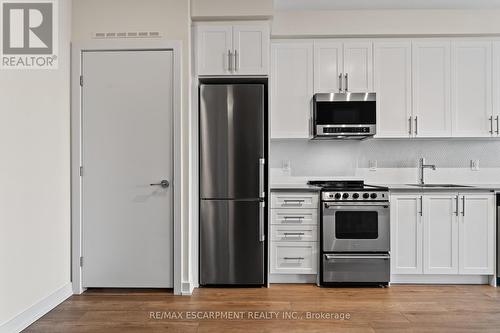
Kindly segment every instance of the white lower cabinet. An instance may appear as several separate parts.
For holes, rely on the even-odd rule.
[[[423,196],[422,216],[423,218],[423,270],[424,274],[458,274],[458,232],[457,195],[453,194],[428,194]]]
[[[391,254],[392,262],[391,273],[397,275],[409,274],[416,275],[494,275],[495,227],[495,208],[494,195],[490,193],[437,193],[397,194],[391,196]]]
[[[420,212],[421,203],[419,195],[403,195],[391,196],[391,272],[394,274],[423,274],[422,259],[422,218]]]
[[[317,274],[318,258],[317,242],[294,242],[280,241],[271,243],[271,273],[286,274]]]
[[[317,274],[318,270],[319,254],[318,218],[319,198],[319,194],[315,192],[278,191],[271,193],[271,216],[269,228],[271,237],[270,246],[270,268],[271,280],[274,282],[287,282],[292,281],[286,279],[280,280],[279,276],[289,276],[293,275],[298,278],[293,281],[301,281],[300,276],[308,276]]]

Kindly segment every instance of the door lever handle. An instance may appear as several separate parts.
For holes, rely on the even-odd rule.
[[[171,185],[170,184],[168,180],[163,180],[159,183],[153,183],[149,185],[152,186],[161,186],[163,188],[167,188]]]

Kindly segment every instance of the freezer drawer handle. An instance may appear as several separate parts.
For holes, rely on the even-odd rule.
[[[259,205],[259,240],[260,242],[264,242],[265,240],[264,225],[265,213],[265,202],[260,202]]]
[[[325,257],[327,260],[344,259],[382,259],[386,260],[390,259],[390,255],[330,255],[326,254]]]

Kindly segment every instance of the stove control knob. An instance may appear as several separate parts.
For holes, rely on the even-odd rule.
[[[340,193],[336,193],[335,195],[335,199],[340,199],[341,198],[341,194]]]
[[[347,199],[349,196],[349,194],[347,193],[345,193],[341,196],[345,199]]]
[[[351,196],[355,199],[358,199],[359,197],[359,193],[355,193]]]
[[[375,193],[373,193],[369,196],[373,199],[376,199],[377,198],[377,194]]]
[[[369,194],[368,193],[364,193],[363,196],[364,199],[368,199],[369,198]]]

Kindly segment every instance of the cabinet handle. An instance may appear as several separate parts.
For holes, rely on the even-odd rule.
[[[418,133],[418,116],[415,116],[415,134],[417,137]]]
[[[496,116],[496,134],[498,135],[500,134],[499,121],[499,116]]]
[[[232,54],[230,50],[228,50],[228,71],[230,71],[231,73],[232,69]]]
[[[412,134],[412,117],[409,117],[409,130],[408,132],[411,137]]]
[[[349,74],[345,73],[345,92],[348,92],[349,88],[348,90],[348,75]]]
[[[420,213],[419,211],[420,216],[423,216],[423,196],[420,196]]]
[[[306,258],[302,257],[285,257],[282,259],[287,260],[303,260]]]
[[[239,66],[238,61],[239,63],[239,59],[238,55],[237,50],[234,50],[234,65],[235,71],[238,71]]]
[[[465,216],[465,196],[463,196],[462,199],[462,204],[463,208],[462,212],[462,216]]]
[[[457,195],[455,199],[456,199],[456,211],[454,213],[457,217],[459,214],[459,196]]]
[[[343,83],[342,78],[342,73],[340,73],[339,76],[339,92],[342,92]]]
[[[302,236],[306,234],[302,232],[285,232],[284,234],[285,238],[288,236]]]
[[[489,117],[490,125],[490,129],[489,133],[492,134],[493,134],[493,117],[491,116]]]

